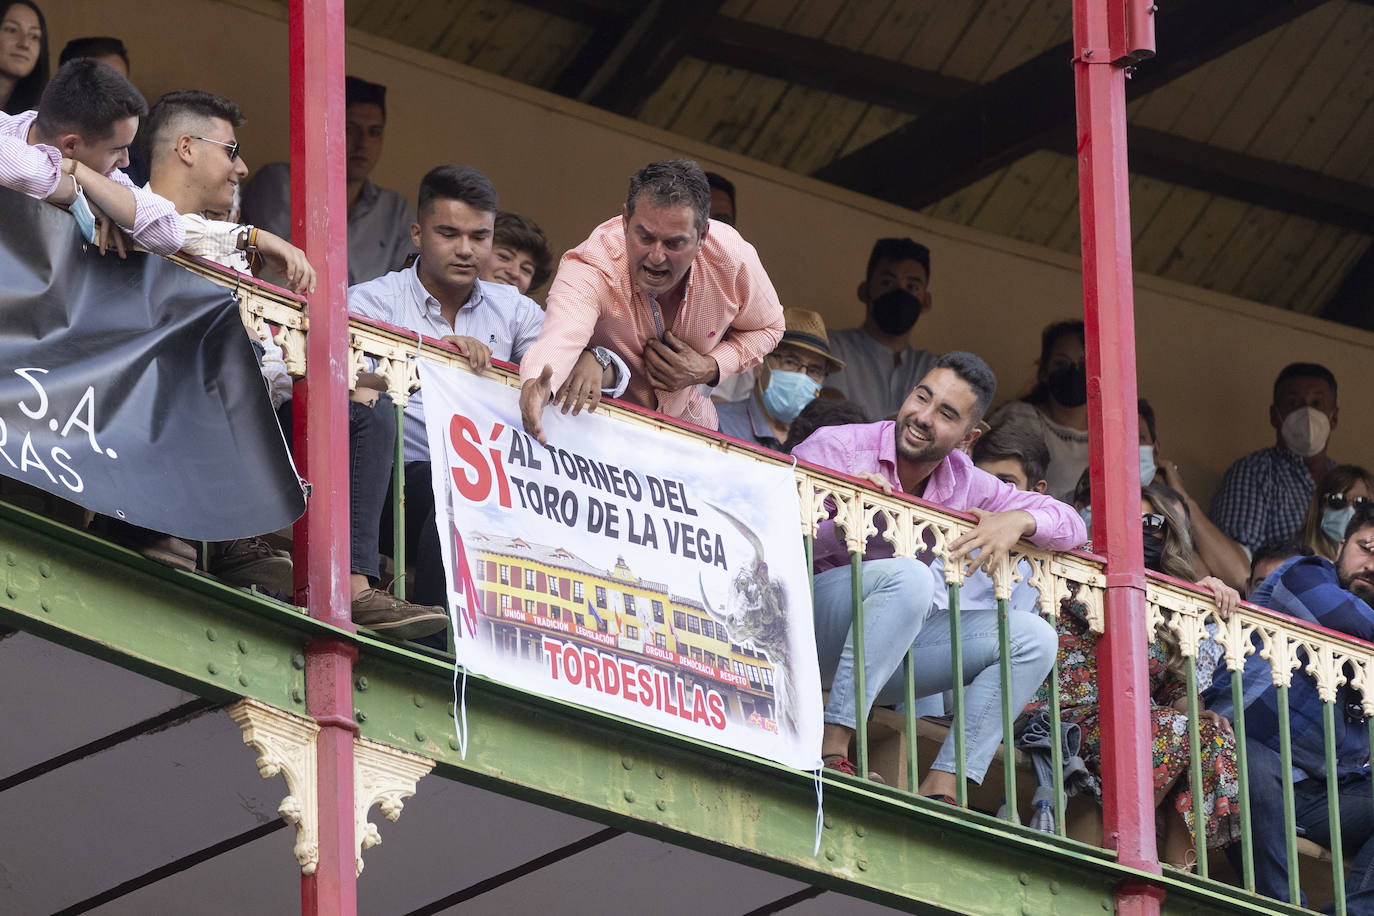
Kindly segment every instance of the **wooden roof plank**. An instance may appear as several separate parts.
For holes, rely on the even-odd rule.
[[[837,19],[843,15],[846,0],[806,0],[795,6],[785,25],[787,31],[810,38],[822,38],[834,25]]]
[[[823,99],[809,130],[803,132],[785,163],[786,168],[804,174],[835,158],[864,115],[867,105],[863,102],[832,95]]]
[[[719,65],[710,65],[670,126],[673,132],[696,139],[703,140],[709,135],[720,121],[725,109],[738,99],[741,89],[751,76],[750,72]]]
[[[1211,196],[1207,193],[1176,186],[1172,188],[1133,250],[1133,262],[1136,269],[1155,275],[1163,275],[1174,261],[1183,257],[1183,244],[1202,217]]]
[[[1212,195],[1201,214],[1178,244],[1178,256],[1171,259],[1161,272],[1161,276],[1198,286],[1202,285],[1201,279],[1208,266],[1218,257],[1224,257],[1227,242],[1242,220],[1247,209],[1247,204],[1229,198]]]
[[[1298,310],[1299,303],[1305,308],[1320,308],[1321,300],[1313,301],[1303,293],[1314,287],[1326,285],[1328,274],[1334,267],[1331,256],[1342,240],[1359,235],[1335,226],[1320,225],[1308,244],[1291,263],[1291,267],[1280,276],[1278,284],[1270,294],[1269,303],[1291,310]]]
[[[1307,134],[1321,106],[1337,89],[1360,55],[1369,51],[1369,36],[1374,33],[1374,10],[1350,4],[1339,4],[1343,9],[1322,42],[1316,47],[1295,79],[1290,82],[1285,96],[1262,123],[1261,130],[1246,151],[1253,155],[1281,161],[1289,160],[1295,148],[1308,142]]]
[[[1216,259],[1204,272],[1201,278],[1200,285],[1206,288],[1234,292],[1238,289],[1240,282],[1263,253],[1272,237],[1278,231],[1282,215],[1261,207],[1250,205],[1226,244],[1228,256]]]
[[[978,0],[949,0],[933,4],[932,14],[922,25],[901,62],[931,72],[943,72],[943,66],[951,50],[957,43],[976,15],[979,4]]]
[[[675,121],[709,67],[705,61],[688,57],[680,60],[668,77],[646,100],[638,118],[651,126],[667,129]]]
[[[937,13],[937,4],[931,3],[916,4],[897,0],[884,18],[879,29],[869,39],[862,50],[866,53],[876,57],[896,62],[902,60],[909,52],[928,21]]]
[[[566,46],[556,42],[561,30],[556,23],[550,23],[548,15],[532,8],[514,4],[506,13],[492,31],[470,63],[481,69],[508,76],[521,60],[534,56],[529,53],[532,47],[538,47],[540,56],[551,56],[555,49],[561,49],[567,54]],[[571,31],[577,27],[568,22],[567,30]]]
[[[788,85],[785,81],[755,74],[747,74],[739,89],[719,113],[716,123],[702,139],[709,143],[735,152],[744,153],[757,137],[759,126],[770,111],[775,107]]]
[[[1366,244],[1362,253],[1345,274],[1339,286],[1325,301],[1320,313],[1322,317],[1343,322],[1367,329],[1374,329],[1374,283],[1374,244]]]
[[[826,94],[803,86],[792,85],[784,92],[748,150],[748,155],[774,165],[781,165],[796,147],[802,133],[808,130]]]
[[[1023,215],[1042,190],[1049,174],[1057,167],[1060,157],[1048,151],[1036,151],[1017,161],[1002,173],[1003,177],[996,189],[969,218],[968,226],[1002,235],[1010,235],[1013,228],[1020,222]]]
[[[1216,128],[1208,139],[1215,146],[1237,151],[1248,151],[1263,122],[1277,106],[1294,76],[1288,67],[1271,64],[1255,68],[1243,83],[1243,91],[1229,111],[1219,119]],[[1302,61],[1308,59],[1332,27],[1339,13],[1340,4],[1327,3],[1295,19],[1283,28],[1271,52],[1270,61]]]
[[[1338,152],[1352,135],[1359,132],[1361,119],[1374,116],[1374,39],[1371,39],[1338,85],[1318,111],[1302,142],[1291,152],[1289,159],[1299,166],[1331,173],[1331,164]],[[1371,146],[1367,139],[1361,147],[1367,151]],[[1363,125],[1373,135],[1374,125]],[[1374,18],[1374,8],[1369,11]]]
[[[1023,3],[1023,15],[1006,38],[988,58],[982,70],[975,78],[977,82],[986,83],[1050,48],[1071,38],[1071,5],[1057,0],[1029,0]]]
[[[461,13],[453,17],[434,40],[433,49],[443,56],[467,64],[479,53],[484,43],[499,23],[509,4],[496,0],[474,0],[462,9]]]
[[[935,218],[955,223],[964,224],[981,205],[984,200],[993,190],[1003,177],[1000,171],[989,175],[949,196],[925,208],[922,212]]]
[[[1192,87],[1191,104],[1184,108],[1173,121],[1161,129],[1198,141],[1210,141],[1220,119],[1237,103],[1254,71],[1267,65],[1282,30],[1274,30],[1207,64],[1170,85],[1145,97],[1149,99],[1173,92],[1178,84],[1186,82]]]
[[[1295,270],[1322,228],[1320,223],[1291,214],[1280,217],[1280,225],[1251,267],[1234,287],[1236,294],[1248,299],[1282,306],[1276,296],[1286,277]]]
[[[841,155],[865,145],[873,139],[891,131],[913,119],[913,115],[907,112],[879,105],[870,105],[846,141],[844,148],[840,151]]]
[[[976,82],[984,82],[989,60],[1014,31],[1022,16],[1024,4],[1016,0],[992,0],[981,7],[970,21],[967,28],[952,48],[941,69],[943,73]]]
[[[1065,66],[1066,48],[1058,45],[965,97],[941,103],[915,122],[819,170],[816,176],[860,192],[878,195],[893,202],[918,207],[966,183],[970,178],[997,169],[1072,128],[1073,110],[1070,76]],[[1316,0],[1196,0],[1175,13],[1167,33],[1175,51],[1140,68],[1128,91],[1138,94],[1151,90],[1310,7]],[[933,135],[943,138],[938,146],[928,142]]]
[[[588,85],[581,96],[592,104],[628,116],[634,116],[643,104],[670,75],[686,52],[687,44],[702,25],[716,14],[723,0],[696,0],[692,3],[656,2],[648,4],[607,61],[605,66]]]
[[[1055,166],[1049,171],[1037,192],[1009,232],[1012,237],[1035,244],[1051,247],[1051,241],[1066,218],[1077,219],[1078,185],[1077,165],[1074,156],[1054,154]]]
[[[847,0],[842,5],[841,14],[836,16],[831,25],[821,37],[828,43],[853,50],[865,49],[875,34],[881,32],[886,26],[886,21],[895,0]]]

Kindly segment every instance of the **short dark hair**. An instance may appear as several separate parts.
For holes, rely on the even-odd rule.
[[[794,447],[804,441],[819,428],[830,426],[862,424],[869,422],[868,418],[860,406],[847,400],[825,397],[817,397],[807,404],[792,421],[785,441],[781,447],[784,452],[790,453]]]
[[[356,104],[370,104],[378,106],[381,110],[384,120],[386,116],[386,87],[382,84],[371,82],[355,76],[346,76],[345,83],[345,108],[350,107]]]
[[[1140,418],[1144,419],[1152,442],[1158,439],[1156,428],[1156,415],[1154,409],[1145,398],[1138,398],[1138,413]]]
[[[1044,479],[1051,457],[1039,422],[1022,414],[1008,412],[1001,421],[974,442],[971,456],[975,464],[1011,459],[1019,462],[1029,487]]]
[[[1276,559],[1287,559],[1300,556],[1312,556],[1313,552],[1311,548],[1294,540],[1286,540],[1267,543],[1254,551],[1250,566],[1250,573],[1252,577],[1256,568],[1263,562]]]
[[[549,278],[552,272],[552,253],[548,240],[537,223],[527,217],[511,212],[498,212],[494,222],[493,245],[508,247],[527,254],[534,260],[534,271],[529,290],[534,291],[541,287]]]
[[[719,190],[726,194],[731,203],[732,207],[736,205],[736,195],[734,183],[718,173],[710,171],[704,172],[710,190]]]
[[[1284,383],[1296,378],[1315,379],[1323,381],[1330,385],[1333,395],[1337,394],[1337,382],[1330,370],[1320,364],[1305,362],[1294,362],[1284,367],[1277,376],[1273,388],[1273,403],[1277,404],[1279,396],[1279,390]]]
[[[1039,373],[1049,363],[1053,349],[1060,339],[1072,335],[1086,344],[1085,325],[1081,318],[1052,322],[1042,330],[1040,355],[1037,364],[1037,380],[1031,390],[1022,400],[1031,404],[1039,406],[1045,406],[1049,399],[1048,385],[1039,377]]]
[[[882,238],[876,241],[872,249],[865,273],[865,282],[871,280],[875,268],[881,262],[895,262],[914,260],[923,266],[929,279],[931,269],[929,248],[909,238],[897,238]]]
[[[7,14],[10,8],[16,5],[22,5],[32,10],[37,17],[41,33],[38,56],[33,70],[26,76],[16,81],[2,110],[7,114],[19,114],[38,107],[41,96],[50,74],[50,59],[48,45],[49,34],[43,12],[30,0],[11,0],[7,2],[0,1],[0,18]]]
[[[489,179],[480,171],[470,166],[458,164],[450,164],[434,168],[424,176],[419,186],[418,203],[420,211],[424,211],[428,204],[437,199],[459,200],[476,210],[495,214],[499,209],[497,193]]]
[[[706,228],[709,217],[710,201],[710,186],[705,174],[694,160],[678,159],[649,163],[631,176],[625,206],[627,214],[633,216],[638,198],[646,194],[652,205],[660,207],[692,206],[694,212],[696,229],[699,233]]]
[[[995,375],[986,362],[975,354],[965,351],[950,351],[937,358],[931,369],[949,369],[973,388],[976,398],[974,415],[970,419],[969,427],[981,419],[996,393],[997,383]]]
[[[236,128],[244,124],[245,118],[240,108],[235,102],[210,93],[198,90],[183,90],[165,93],[152,108],[143,124],[141,132],[142,145],[151,151],[165,144],[167,139],[164,135],[169,128],[178,127],[179,123],[189,118],[198,119],[222,119]]]
[[[123,41],[117,37],[103,36],[91,36],[72,39],[66,43],[59,57],[59,66],[66,63],[70,60],[85,57],[90,58],[116,56],[122,59],[126,67],[130,67],[129,57]]]
[[[1374,524],[1374,505],[1364,503],[1355,507],[1354,513],[1346,527],[1343,540],[1347,540],[1360,529]]]
[[[148,113],[147,101],[128,80],[107,65],[91,58],[77,58],[63,65],[49,82],[41,97],[35,123],[39,134],[47,139],[54,139],[66,132],[73,132],[90,141],[102,139],[112,134],[115,122],[132,117],[142,117]]]

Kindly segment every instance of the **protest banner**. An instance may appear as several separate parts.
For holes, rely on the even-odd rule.
[[[809,582],[800,532],[797,490],[791,471],[609,418],[602,413],[565,416],[551,408],[543,420],[549,446],[541,446],[521,429],[517,388],[423,361],[420,368],[435,495],[459,665],[500,681],[805,769],[819,765],[822,721]]]
[[[0,474],[29,484],[101,514],[191,540],[221,541],[261,534],[288,525],[304,512],[305,497],[262,380],[258,361],[230,291],[163,258],[135,251],[125,259],[88,249],[71,217],[60,209],[0,187],[0,350]]]

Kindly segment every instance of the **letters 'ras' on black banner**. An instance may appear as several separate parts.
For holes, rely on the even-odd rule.
[[[289,524],[304,512],[304,495],[273,412],[253,348],[228,290],[158,257],[131,252],[126,260],[85,249],[73,219],[62,210],[0,187],[0,474],[28,483],[104,515],[191,540],[221,541],[268,532]]]

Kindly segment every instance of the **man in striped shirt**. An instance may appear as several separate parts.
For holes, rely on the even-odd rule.
[[[719,426],[715,408],[696,386],[717,384],[721,378],[758,365],[778,344],[785,329],[782,307],[756,252],[732,227],[709,219],[710,189],[703,171],[691,160],[649,163],[632,177],[622,214],[599,225],[584,243],[564,255],[549,295],[542,332],[521,363],[521,409],[525,429],[543,444],[542,413],[555,391],[564,411],[594,408],[611,375],[608,362],[598,367],[581,358],[589,346],[603,347],[619,355],[630,368],[627,400],[713,430]]]
[[[134,86],[108,66],[88,57],[67,62],[50,81],[40,99],[39,109],[12,116],[0,113],[0,185],[64,206],[74,204],[80,188],[96,219],[102,253],[110,243],[123,254],[125,232],[135,244],[157,254],[172,254],[181,249],[185,239],[184,224],[171,203],[148,190],[135,187],[120,169],[128,165],[128,151],[148,104]]]

